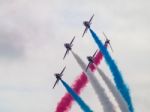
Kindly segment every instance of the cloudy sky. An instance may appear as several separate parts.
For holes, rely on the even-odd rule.
[[[54,72],[60,72],[65,65],[67,66],[63,79],[70,85],[79,74],[81,70],[72,55],[68,55],[64,61],[62,59],[65,51],[63,44],[70,41],[75,34],[76,38],[73,48],[75,52],[79,54],[83,60],[87,63],[86,56],[94,53],[97,47],[91,37],[89,31],[83,39],[81,36],[84,29],[82,24],[83,20],[88,20],[93,13],[95,14],[92,25],[91,27],[95,30],[104,42],[104,38],[102,34],[103,30],[110,39],[114,50],[114,52],[109,51],[119,66],[124,78],[130,89],[134,105],[136,112],[149,112],[150,108],[150,96],[149,98],[150,90],[150,47],[149,43],[150,39],[149,37],[150,33],[150,13],[149,0],[74,0],[0,0],[0,112],[54,112],[57,104],[66,91],[60,82],[54,91],[51,89],[55,81]],[[86,88],[82,93],[81,96],[86,103],[96,112],[102,112],[102,108],[100,107],[96,96],[90,84],[88,84]],[[103,60],[100,67],[112,78],[109,69]],[[78,105],[75,102],[71,112],[82,112]],[[88,100],[90,95],[92,100]]]

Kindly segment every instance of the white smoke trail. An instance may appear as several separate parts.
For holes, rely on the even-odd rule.
[[[86,64],[82,61],[80,57],[72,51],[72,53],[74,57],[79,65],[83,70],[84,72],[87,76],[89,80],[90,81],[93,88],[98,97],[98,98],[102,105],[104,112],[115,112],[114,106],[113,105],[109,99],[106,93],[105,92],[104,88],[102,87],[94,75],[91,71],[91,70],[88,69],[86,72],[85,68],[86,70]]]
[[[102,78],[105,82],[107,86],[112,93],[115,98],[115,99],[117,102],[122,112],[129,112],[129,110],[127,104],[120,93],[111,81],[101,69],[97,67],[97,71],[98,71]]]

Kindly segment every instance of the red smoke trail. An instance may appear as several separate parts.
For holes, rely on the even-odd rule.
[[[68,93],[66,93],[62,98],[60,102],[58,104],[56,108],[55,112],[68,112],[72,105],[73,101],[73,100],[72,96]],[[86,85],[88,81],[87,76],[83,73],[85,72],[82,72],[79,77],[75,80],[72,86],[72,89],[79,95],[81,91]],[[98,52],[95,57],[94,60],[95,65],[99,65],[101,61],[103,56],[101,52]],[[94,72],[96,68],[95,67],[92,63],[90,66],[89,66],[92,72]]]

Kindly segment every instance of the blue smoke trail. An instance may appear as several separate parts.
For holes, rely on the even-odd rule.
[[[71,88],[70,86],[69,88],[69,86],[65,81],[61,80],[62,83],[66,89],[71,95],[79,105],[81,109],[85,112],[93,112],[84,102]]]
[[[120,72],[117,66],[114,61],[111,57],[109,53],[101,41],[96,34],[91,28],[90,31],[90,32],[93,38],[97,44],[103,55],[105,59],[105,60],[109,67],[113,75],[114,79],[115,82],[118,89],[124,98],[128,105],[129,110],[132,112],[134,112],[134,109],[132,104],[131,97],[129,93],[129,91],[126,85]]]

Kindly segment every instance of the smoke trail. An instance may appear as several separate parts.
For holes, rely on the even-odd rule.
[[[66,93],[61,99],[61,100],[58,104],[56,108],[56,111],[54,112],[69,112],[67,111],[71,108],[73,101],[73,100],[72,96],[68,93]],[[81,91],[86,85],[88,82],[87,76],[83,73],[85,72],[82,72],[79,77],[75,80],[72,86],[72,89],[79,95]],[[98,52],[95,57],[94,60],[95,65],[99,66],[97,65],[99,65],[101,61],[103,56],[101,52]],[[89,67],[91,70],[92,71],[94,72],[95,71],[95,67],[92,63]]]
[[[98,46],[105,58],[106,63],[107,63],[113,75],[114,79],[115,82],[117,87],[127,103],[130,111],[133,112],[134,112],[134,111],[131,99],[128,88],[127,87],[118,68],[114,61],[111,57],[107,50],[99,39],[95,32],[91,29],[90,28],[90,32],[93,38],[97,44]]]
[[[115,110],[112,103],[111,102],[105,92],[104,88],[100,85],[98,81],[89,68],[86,72],[85,70],[86,68],[86,64],[82,61],[80,57],[72,51],[72,53],[77,62],[83,70],[84,72],[87,76],[90,81],[93,88],[98,97],[98,98],[102,105],[104,110],[104,112],[115,112]]]
[[[111,81],[101,69],[97,67],[97,71],[98,71],[102,78],[105,82],[107,86],[112,93],[115,98],[115,99],[117,102],[122,112],[129,112],[127,104],[120,93]]]
[[[85,103],[75,92],[70,88],[72,87],[69,87],[69,86],[65,81],[61,80],[62,83],[66,89],[71,95],[79,105],[81,109],[85,112],[92,112],[92,111]]]

